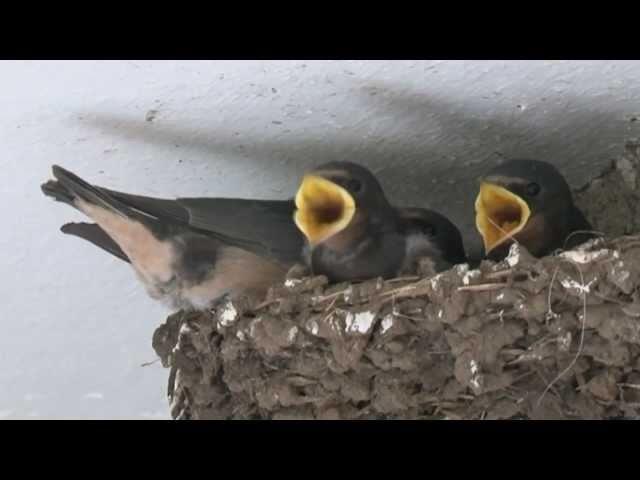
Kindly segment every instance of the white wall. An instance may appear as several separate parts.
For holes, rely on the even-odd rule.
[[[464,229],[472,249],[479,245],[472,228],[475,177],[502,157],[527,156],[554,161],[575,185],[586,181],[603,163],[620,152],[625,139],[640,136],[640,80],[640,62],[552,61],[393,61],[161,62],[139,61],[95,62],[4,62],[0,62],[1,217],[3,222],[0,239],[0,323],[0,418],[142,418],[167,415],[165,393],[167,373],[159,364],[139,366],[155,357],[150,345],[152,331],[167,313],[147,297],[126,265],[78,239],[63,236],[57,229],[62,223],[83,218],[77,213],[42,196],[38,186],[50,176],[50,164],[59,163],[93,182],[118,189],[159,196],[202,195],[279,198],[290,196],[305,166],[342,158],[368,164],[378,172],[393,201],[434,207],[449,215]],[[149,109],[158,111],[153,121],[144,121]]]

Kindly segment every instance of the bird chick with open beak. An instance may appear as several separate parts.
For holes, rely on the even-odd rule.
[[[462,249],[460,236],[455,226],[438,214],[421,209],[396,209],[388,201],[376,177],[365,167],[349,162],[332,162],[321,166],[304,176],[295,198],[296,210],[294,218],[296,224],[307,240],[306,261],[314,275],[326,275],[331,282],[356,281],[378,277],[392,278],[409,271],[419,257],[431,257],[439,270],[451,267],[451,262],[465,257],[457,249]],[[452,230],[455,241],[449,242]]]
[[[494,168],[482,178],[479,192],[475,202],[476,226],[482,238],[486,257],[493,260],[501,260],[507,255],[510,245],[515,241],[522,245],[534,256],[541,257],[549,254],[558,249],[570,249],[594,237],[591,226],[582,213],[574,205],[569,185],[559,171],[551,164],[543,161],[517,159],[508,161]]]

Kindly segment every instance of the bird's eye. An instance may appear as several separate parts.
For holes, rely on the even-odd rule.
[[[351,192],[356,193],[360,193],[362,190],[362,184],[359,180],[355,179],[350,179],[346,181],[345,187]]]
[[[526,187],[526,193],[531,196],[537,196],[540,191],[540,186],[536,183],[529,183]]]

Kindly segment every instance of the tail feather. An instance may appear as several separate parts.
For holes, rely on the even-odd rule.
[[[54,177],[58,180],[59,184],[64,188],[72,195],[92,204],[97,205],[124,216],[135,216],[133,211],[123,203],[115,199],[98,188],[90,184],[71,172],[55,164],[52,168]]]
[[[92,219],[96,223],[67,223],[60,228],[63,233],[81,238],[95,245],[122,260],[131,263],[134,258],[130,257],[132,251],[137,251],[134,247],[137,240],[131,240],[133,232],[149,232],[145,239],[152,242],[159,240],[165,233],[167,227],[152,216],[148,215],[133,208],[101,188],[90,184],[71,172],[59,166],[53,166],[52,170],[55,180],[50,180],[41,186],[44,194],[64,203],[68,204],[81,211]]]
[[[44,194],[55,199],[57,201],[63,202],[75,207],[73,201],[75,196],[65,187],[59,182],[54,180],[50,180],[45,183],[41,185],[41,189]]]
[[[91,223],[80,222],[76,223],[67,223],[60,228],[63,233],[81,238],[95,245],[118,258],[126,262],[130,263],[130,259],[128,257],[118,245],[99,225]]]
[[[100,188],[101,191],[107,194],[111,197],[127,205],[131,208],[150,216],[158,219],[162,219],[183,224],[189,224],[191,219],[188,210],[176,200],[163,199],[124,193],[104,188]]]
[[[108,190],[90,184],[71,172],[55,164],[52,169],[55,180],[50,180],[42,185],[41,188],[44,194],[74,207],[80,209],[76,201],[78,199],[105,209],[124,217],[132,219],[144,224],[152,230],[156,231],[161,226],[153,215],[135,208],[135,205],[129,205],[126,200],[118,198]]]

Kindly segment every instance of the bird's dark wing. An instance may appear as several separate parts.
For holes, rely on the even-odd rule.
[[[247,249],[259,255],[271,256],[282,262],[291,263],[299,260],[304,243],[303,237],[293,221],[295,206],[293,201],[289,200],[278,201],[222,198],[180,198],[173,200],[134,195],[103,189],[116,199],[141,212],[162,220],[170,220],[174,222],[184,224],[213,236],[228,244]]]
[[[294,262],[299,260],[304,243],[304,237],[295,224],[293,218],[295,207],[294,202],[289,200],[283,201],[252,200],[219,198],[215,199],[203,198],[183,198],[176,200],[189,211],[190,225],[196,228],[208,231],[213,231],[230,238],[249,243],[255,243],[276,255],[279,259]]]

